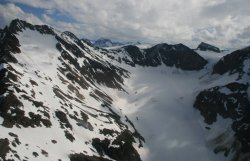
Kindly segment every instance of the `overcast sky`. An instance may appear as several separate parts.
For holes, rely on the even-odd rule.
[[[250,45],[250,0],[1,0],[0,5],[0,27],[2,28],[15,18],[19,18],[35,24],[47,24],[61,30],[67,30],[72,32],[82,38],[96,39],[100,37],[105,37],[113,40],[126,41],[136,41],[157,43],[162,42],[171,43],[183,43],[191,47],[195,46],[202,41],[226,48],[241,47]]]

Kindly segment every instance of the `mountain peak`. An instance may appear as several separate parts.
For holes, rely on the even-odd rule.
[[[215,52],[220,53],[221,51],[219,48],[204,42],[202,42],[198,45],[197,49],[203,51],[211,51]]]
[[[161,43],[154,46],[150,48],[145,49],[141,49],[136,46],[130,45],[123,47],[128,54],[131,58],[132,62],[128,60],[125,62],[133,66],[138,65],[155,67],[164,64],[167,66],[172,67],[174,66],[183,70],[201,70],[207,63],[207,61],[193,50],[182,44],[170,45],[165,43]]]
[[[239,50],[237,50],[227,55],[226,55],[217,62],[214,66],[213,70],[213,74],[221,74],[221,75],[226,73],[229,72],[229,74],[233,74],[238,73],[240,79],[245,72],[246,74],[245,70],[244,72],[245,64],[244,62],[249,59],[250,59],[250,46]]]
[[[111,40],[107,38],[102,37],[96,40],[97,41],[104,41],[113,42]]]
[[[138,42],[124,42],[114,41],[107,38],[102,38],[104,37],[100,38],[94,41],[93,44],[93,45],[97,47],[102,47],[100,48],[105,47],[113,47],[117,46],[132,45],[137,45],[141,44],[141,43],[137,41]]]
[[[106,47],[119,46],[123,45],[123,43],[117,42],[115,42],[107,38],[102,38],[104,37],[100,38],[95,41],[94,41],[93,45],[97,47]]]
[[[14,33],[15,35],[17,32],[21,32],[24,29],[29,28],[31,30],[36,30],[42,34],[48,34],[55,35],[54,29],[53,28],[48,26],[49,25],[34,25],[22,20],[18,19],[13,19],[15,20],[12,20],[8,28],[10,32]]]

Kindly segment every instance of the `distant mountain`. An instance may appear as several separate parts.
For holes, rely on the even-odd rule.
[[[126,63],[130,63],[133,67],[135,64],[143,66],[152,66],[154,67],[162,65],[160,64],[164,64],[167,66],[179,68],[185,70],[199,70],[203,68],[207,63],[207,61],[194,51],[186,46],[182,44],[173,45],[169,45],[165,43],[161,44],[159,44],[147,49],[141,49],[136,46],[131,45],[125,46],[123,48],[128,54],[131,58],[132,61],[129,59],[126,60]]]
[[[197,49],[203,51],[211,51],[215,52],[220,53],[221,51],[219,48],[206,43],[202,42],[198,45]]]
[[[109,39],[105,38],[100,38],[98,39],[93,42],[93,44],[94,46],[99,47],[106,47],[119,46],[123,44],[119,42],[114,42]]]
[[[103,48],[104,47],[112,47],[116,46],[131,45],[137,45],[141,43],[137,42],[121,42],[113,41],[109,39],[105,38],[100,38],[100,39],[93,41],[92,44],[97,47]]]
[[[80,39],[85,43],[89,45],[89,46],[93,46],[92,42],[91,41],[91,40],[84,38]]]

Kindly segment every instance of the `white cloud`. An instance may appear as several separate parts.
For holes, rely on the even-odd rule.
[[[9,24],[11,20],[15,19],[16,18],[22,19],[28,22],[36,24],[43,24],[43,22],[38,18],[32,14],[28,13],[25,13],[22,9],[18,7],[14,4],[8,3],[10,4],[2,5],[0,3],[0,28],[2,28]]]
[[[46,24],[47,23],[48,24],[49,23],[53,23],[54,20],[48,15],[47,14],[43,14],[42,17]]]
[[[18,3],[23,3],[30,6],[44,9],[46,13],[43,16],[43,20],[51,25],[64,30],[70,30],[81,36],[93,39],[100,37],[106,37],[118,40],[133,41],[159,42],[192,44],[193,41],[204,41],[224,47],[235,45],[236,46],[243,46],[248,44],[249,40],[240,40],[238,45],[235,41],[245,28],[250,27],[250,11],[247,6],[250,0],[177,0],[117,0],[76,0],[72,1],[64,0],[38,0],[34,1],[26,0],[9,0],[9,2]],[[76,20],[72,23],[54,20],[50,17],[56,12]]]

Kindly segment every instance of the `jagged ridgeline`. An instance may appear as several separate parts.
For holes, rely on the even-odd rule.
[[[140,157],[135,147],[142,147],[144,139],[137,131],[127,120],[124,116],[116,112],[112,106],[112,98],[106,94],[102,87],[111,88],[118,90],[124,91],[123,86],[124,78],[129,78],[129,72],[102,59],[101,52],[107,52],[101,49],[98,50],[86,44],[70,32],[60,32],[46,25],[33,25],[21,20],[13,20],[10,25],[1,30],[0,51],[0,81],[1,85],[0,92],[0,122],[1,126],[0,143],[0,160],[34,160],[38,159],[43,160],[72,160],[70,161],[83,160],[93,161],[102,160],[118,160],[125,161],[130,160],[141,161]]]

